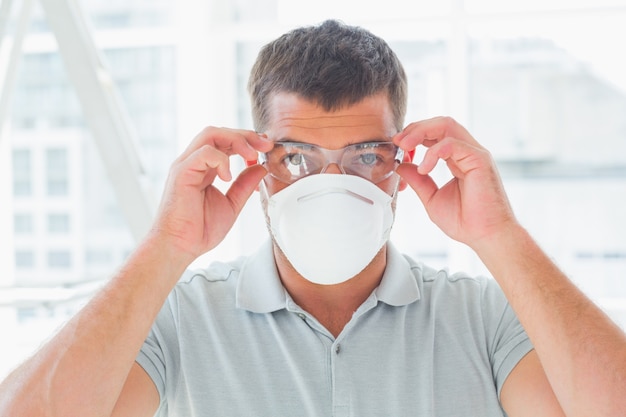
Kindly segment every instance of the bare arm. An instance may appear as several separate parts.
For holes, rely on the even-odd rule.
[[[267,150],[273,145],[253,132],[208,128],[197,136],[189,147],[173,164],[154,227],[118,274],[63,328],[38,352],[10,375],[0,386],[0,415],[16,417],[35,416],[108,416],[115,410],[116,415],[152,415],[158,405],[158,395],[152,381],[134,361],[162,304],[184,270],[194,258],[219,244],[231,227],[243,206],[265,173],[265,169],[258,165],[244,170],[224,195],[212,185],[216,176],[230,181],[229,155],[239,154],[248,159],[256,158],[256,149]]]
[[[160,402],[159,394],[157,389],[150,377],[137,362],[132,367],[111,415],[114,417],[130,417],[153,416],[157,410]]]
[[[566,277],[542,251],[515,219],[491,156],[464,128],[450,118],[437,118],[411,124],[393,140],[406,150],[422,145],[429,148],[419,166],[404,163],[397,171],[417,193],[434,223],[452,238],[468,245],[478,254],[500,285],[534,345],[540,362],[557,399],[567,416],[603,416],[626,415],[626,335]],[[429,175],[439,160],[445,161],[455,178],[439,188]],[[527,384],[540,383],[536,372],[517,374],[523,367],[514,370],[511,376],[513,381],[523,374],[522,380]],[[507,393],[507,397],[520,396],[519,401],[530,401],[531,397],[522,398],[533,390],[522,389]]]
[[[537,350],[551,385],[568,416],[607,416],[626,415],[626,335],[560,271],[522,228],[514,227],[489,241],[480,243],[476,251],[500,284]]]
[[[565,416],[558,402],[537,355],[534,349],[518,362],[505,381],[500,394],[502,406],[509,417],[561,417]]]
[[[168,255],[166,246],[160,245],[157,239],[152,239],[141,246],[118,275],[111,280],[105,288],[32,358],[11,374],[1,387],[0,415],[22,416],[99,415],[109,415],[119,396],[129,371],[155,317],[176,279],[182,272],[185,266],[180,263],[164,265],[159,261]]]

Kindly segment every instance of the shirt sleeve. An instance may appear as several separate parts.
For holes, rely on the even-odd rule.
[[[178,368],[179,356],[177,328],[175,318],[176,293],[174,290],[168,298],[159,313],[136,359],[136,361],[149,375],[157,388],[162,405],[166,396],[166,381],[172,381]]]
[[[495,280],[487,279],[484,286],[482,305],[482,311],[491,364],[499,398],[502,387],[509,374],[522,358],[533,349],[531,342],[513,310]]]

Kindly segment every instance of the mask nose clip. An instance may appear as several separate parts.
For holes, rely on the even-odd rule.
[[[322,190],[305,195],[297,199],[298,202],[305,202],[312,199],[330,194],[341,194],[348,195],[369,205],[374,205],[375,203],[373,200],[350,190],[345,188],[336,187],[332,187],[325,190]]]

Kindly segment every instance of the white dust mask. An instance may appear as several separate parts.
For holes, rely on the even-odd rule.
[[[389,238],[394,216],[392,205],[393,198],[373,183],[358,176],[335,174],[316,174],[301,179],[267,199],[267,212],[271,232],[275,241],[286,257],[298,273],[311,282],[328,285],[341,283],[355,276],[367,266]],[[266,192],[264,185],[262,192]]]

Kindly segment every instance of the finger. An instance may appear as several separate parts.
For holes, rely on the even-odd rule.
[[[216,175],[225,181],[230,181],[232,177],[230,170],[230,165],[229,156],[209,145],[205,145],[192,153],[180,163],[177,169],[180,173],[181,179],[184,183],[198,185],[202,188],[213,182]]]
[[[227,155],[239,154],[246,160],[256,159],[257,155],[257,150],[263,152],[269,151],[273,147],[273,143],[263,136],[253,131],[248,130],[208,127],[200,132],[191,142],[181,156],[183,159],[187,157],[198,149],[205,145],[211,146],[221,151]]]
[[[258,151],[265,152],[269,151],[274,146],[273,142],[267,139],[267,136],[248,130],[243,130],[223,129],[220,135],[216,137],[215,144],[215,148],[222,150],[228,155],[232,155],[237,154],[242,156],[246,161],[251,160],[256,160],[258,155]]]
[[[430,147],[426,152],[422,161],[419,165],[418,170],[420,174],[425,175],[429,174],[435,167],[439,160],[445,160],[454,177],[462,178],[468,173],[473,170],[485,166],[488,154],[484,149],[454,138],[447,137],[443,139]]]
[[[262,133],[251,132],[247,137],[248,143],[257,151],[263,152],[267,152],[271,150],[274,146],[274,141],[270,140],[266,134]]]
[[[262,165],[254,165],[241,172],[241,173],[233,183],[226,193],[226,196],[230,202],[234,213],[238,215],[251,195],[265,175],[267,174],[267,170]]]
[[[453,137],[472,144],[476,146],[480,146],[479,144],[464,127],[449,117],[437,117],[409,124],[404,130],[393,137],[393,142],[397,145],[406,150],[410,150],[419,145],[423,145],[429,147],[448,137]]]
[[[416,193],[424,205],[426,206],[434,194],[438,191],[438,187],[433,179],[428,175],[420,174],[416,165],[405,163],[400,165],[399,165],[396,171]]]

